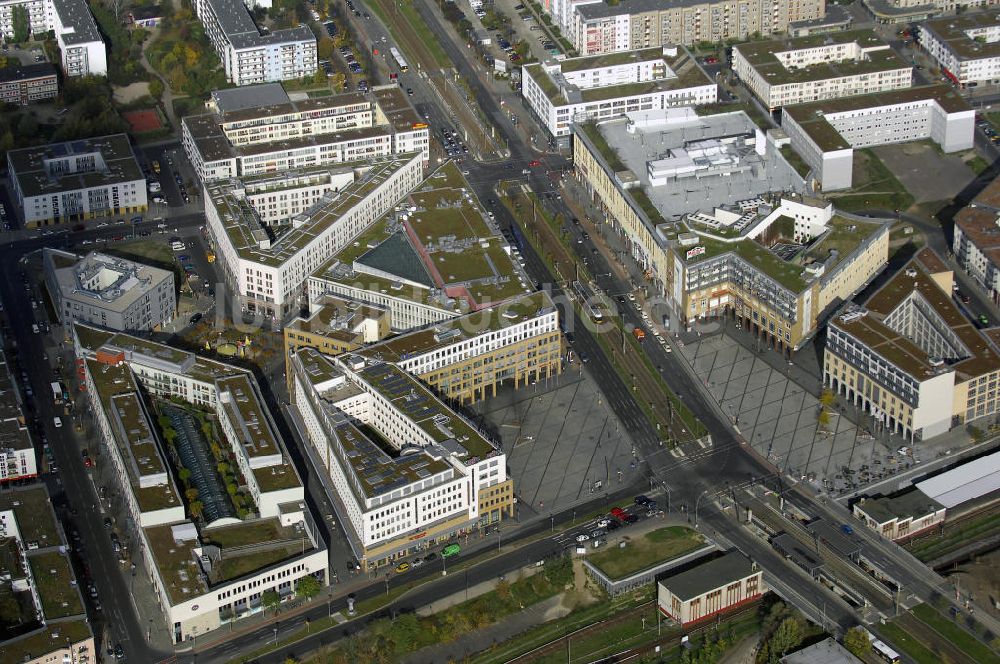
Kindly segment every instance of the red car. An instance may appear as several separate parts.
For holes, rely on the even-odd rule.
[[[533,160],[528,163],[528,167],[532,168],[537,167],[541,165],[541,162],[538,160]]]
[[[621,520],[625,519],[627,515],[624,510],[623,511],[620,507],[616,507],[611,510],[611,514],[617,518]]]
[[[710,56],[705,58],[704,62],[706,63],[704,64],[714,64],[718,63],[718,58],[714,56]]]

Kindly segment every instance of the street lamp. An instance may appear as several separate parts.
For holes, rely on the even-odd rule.
[[[707,494],[709,490],[705,489],[698,497],[696,501],[695,518],[695,527],[698,528],[698,511],[701,499]]]

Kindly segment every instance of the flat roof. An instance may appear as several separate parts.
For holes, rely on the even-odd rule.
[[[60,32],[59,37],[65,43],[70,45],[93,42],[103,42],[100,32],[85,0],[52,0],[52,4],[59,17],[64,30]]]
[[[34,63],[26,65],[14,65],[0,68],[0,83],[9,83],[17,81],[28,81],[37,79],[57,76],[58,71],[54,65],[50,63]]]
[[[1000,451],[969,461],[933,477],[915,483],[916,488],[923,494],[949,509],[968,501],[984,496],[1000,489]]]
[[[780,659],[781,664],[861,664],[862,661],[831,637],[797,651],[784,656]]]
[[[301,332],[349,343],[363,343],[362,332],[356,330],[365,320],[377,320],[388,315],[388,309],[380,306],[342,298],[327,293],[317,302],[309,316],[295,318],[283,328],[289,332]]]
[[[716,589],[748,577],[759,572],[753,562],[739,551],[734,550],[704,562],[698,562],[684,571],[664,577],[659,582],[682,601],[688,601]]]
[[[871,108],[933,100],[938,103],[947,114],[970,110],[968,104],[952,86],[942,85],[930,85],[820,101],[783,107],[783,112],[793,118],[814,141],[821,150],[828,151],[851,148],[850,144],[830,122],[829,115]]]
[[[18,187],[25,197],[45,195],[141,180],[146,181],[134,154],[126,133],[106,136],[74,140],[60,143],[53,143],[7,152],[8,162],[12,169],[11,177],[16,178]],[[48,171],[47,163],[53,160],[65,159],[72,160],[75,156],[99,153],[103,164],[103,169],[79,172]]]
[[[59,296],[64,299],[81,302],[110,311],[125,312],[138,301],[169,280],[171,288],[170,297],[173,297],[174,272],[137,262],[97,252],[80,255],[44,247],[43,252],[46,259],[52,259],[54,279],[60,291]]]
[[[290,99],[281,84],[275,82],[215,90],[211,91],[211,99],[222,117],[231,112],[240,111],[254,108],[289,103]]]
[[[293,257],[394,174],[420,155],[415,152],[397,155],[372,162],[355,162],[333,165],[328,170],[333,173],[353,172],[356,179],[336,192],[330,192],[304,214],[304,222],[288,231],[272,242],[269,248],[260,248],[261,241],[270,238],[260,221],[258,214],[247,201],[233,194],[236,182],[226,181],[209,182],[206,186],[209,198],[217,210],[225,230],[241,259],[275,267],[282,265]]]
[[[395,296],[453,311],[477,311],[530,291],[526,276],[514,263],[504,239],[486,219],[486,214],[454,162],[448,162],[429,175],[397,208],[375,222],[316,271],[314,275],[342,284],[389,293]]]
[[[206,0],[218,21],[220,28],[234,48],[240,49],[292,41],[316,41],[313,34],[306,26],[277,30],[263,36],[250,14],[249,10],[242,0]]]
[[[911,68],[894,50],[871,30],[863,29],[812,35],[800,37],[748,42],[733,47],[757,72],[768,84],[777,85],[818,81]],[[865,51],[861,59],[830,60],[800,68],[787,68],[775,54],[851,43],[855,43]]]
[[[918,26],[919,32],[928,31],[960,60],[971,60],[1000,57],[1000,41],[979,41],[969,36],[968,31],[978,30],[983,31],[990,28],[1000,28],[1000,17],[995,10],[950,16],[928,20]]]
[[[22,539],[25,543],[34,542],[42,549],[63,544],[49,495],[44,484],[32,484],[25,487],[16,487],[0,492],[0,511],[12,510]]]
[[[919,490],[911,487],[901,492],[886,496],[867,497],[856,506],[878,523],[885,523],[894,519],[919,518],[946,508],[941,503]]]
[[[555,306],[547,292],[539,291],[511,299],[495,307],[438,323],[423,329],[399,335],[360,350],[359,354],[394,362],[417,356],[476,337],[490,331],[502,329],[554,310]]]
[[[49,653],[65,648],[67,643],[74,645],[81,643],[93,636],[89,623],[85,616],[79,619],[66,620],[50,623],[45,627],[5,641],[0,644],[0,661],[13,663],[42,658]]]
[[[0,349],[0,449],[32,450],[33,446],[19,398],[19,388],[5,354]]]
[[[656,226],[661,223],[680,221],[684,215],[715,207],[735,206],[738,202],[766,194],[781,192],[806,192],[806,187],[803,179],[776,149],[759,156],[753,146],[759,129],[743,111],[689,118],[681,122],[646,127],[636,126],[634,131],[629,131],[630,116],[639,118],[641,114],[628,114],[624,117],[602,122],[576,125],[574,130],[581,139],[592,147],[591,152],[602,162],[610,178],[619,183],[627,179],[635,181],[639,186],[625,189],[619,185],[619,191],[629,200],[651,236],[658,237]],[[697,142],[712,139],[732,139],[732,151],[739,161],[739,169],[715,176],[693,177],[669,181],[664,185],[651,185],[647,164]]]

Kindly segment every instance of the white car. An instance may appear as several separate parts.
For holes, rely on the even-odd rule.
[[[597,524],[598,528],[605,529],[610,525],[611,521],[608,519],[601,519]]]
[[[576,542],[581,543],[589,540],[590,539],[589,535],[585,534],[580,534],[575,537]]]

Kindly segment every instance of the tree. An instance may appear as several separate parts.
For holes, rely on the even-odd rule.
[[[336,72],[330,79],[330,83],[333,89],[338,92],[342,92],[344,90],[346,83],[346,75],[341,72]]]
[[[182,468],[178,471],[178,475],[181,481],[186,484],[191,476],[191,471],[187,468]]]
[[[161,79],[154,76],[149,83],[149,94],[155,99],[159,99],[162,95],[164,91],[164,85]]]
[[[27,41],[30,35],[29,17],[27,9],[24,5],[14,5],[11,14],[12,21],[13,39],[15,43],[22,43]]]
[[[261,599],[262,606],[265,612],[269,609],[275,609],[275,614],[280,603],[280,597],[278,593],[272,589],[262,592]]]
[[[320,60],[328,60],[332,58],[335,48],[333,39],[329,37],[322,37],[317,44],[317,55]]]
[[[34,116],[30,114],[24,114],[21,117],[17,125],[17,133],[23,140],[35,137],[38,131],[38,123]]]
[[[804,638],[803,627],[801,620],[793,616],[784,619],[775,631],[768,643],[769,649],[769,660],[771,664],[775,664],[788,652],[800,644]]]
[[[298,596],[308,600],[318,595],[322,588],[320,583],[313,575],[307,575],[299,580],[295,587],[295,594]]]
[[[867,632],[864,628],[858,626],[850,629],[846,632],[843,642],[845,648],[859,659],[866,660],[868,654],[872,651],[871,641]]]
[[[185,490],[185,496],[189,502],[193,502],[199,497],[199,492],[197,488],[192,487]]]
[[[203,503],[199,500],[195,500],[190,503],[189,508],[192,517],[196,518],[200,518],[203,512]]]

